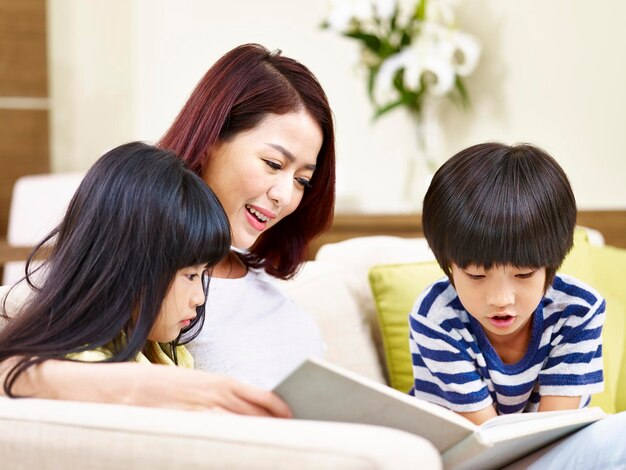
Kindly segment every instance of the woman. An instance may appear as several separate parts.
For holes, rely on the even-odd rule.
[[[331,224],[334,204],[334,133],[331,111],[322,88],[309,70],[298,62],[255,45],[243,45],[229,52],[208,71],[159,145],[176,152],[209,184],[222,204],[229,219],[235,251],[216,266],[208,299],[206,334],[194,347],[200,367],[217,372],[232,372],[243,381],[267,385],[287,373],[303,356],[320,354],[322,345],[319,333],[312,320],[279,293],[259,270],[280,278],[291,277],[306,258],[309,242]],[[283,402],[271,393],[219,374],[192,375],[180,368],[144,367],[128,364],[95,365],[48,361],[28,371],[15,385],[18,394],[79,400],[131,403],[141,405],[188,408],[217,407],[240,413],[290,416]],[[230,302],[233,298],[248,302],[242,306],[235,303],[221,306],[220,302]],[[75,378],[80,378],[81,388],[72,387]]]
[[[199,369],[222,374],[269,389],[308,356],[322,356],[322,340],[314,321],[292,302],[284,297],[271,281],[271,277],[290,278],[306,259],[309,241],[329,226],[332,219],[334,200],[334,139],[332,114],[324,92],[312,73],[301,64],[276,52],[271,53],[259,45],[248,44],[238,47],[224,55],[202,78],[159,145],[175,152],[211,187],[224,207],[230,222],[235,250],[214,269],[207,305],[207,326],[189,347]]]

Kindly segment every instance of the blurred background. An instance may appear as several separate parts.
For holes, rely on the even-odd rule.
[[[365,220],[378,227],[418,223],[417,206],[407,208],[400,182],[405,171],[407,153],[415,146],[415,128],[401,108],[373,121],[363,70],[358,67],[360,52],[358,43],[320,26],[328,14],[327,1],[259,0],[0,0],[0,239],[6,231],[11,189],[18,176],[35,173],[83,172],[105,151],[129,140],[155,141],[163,134],[202,75],[224,52],[241,43],[256,42],[300,61],[312,70],[327,92],[336,120],[338,175],[336,214],[347,224]],[[438,165],[462,148],[482,141],[531,142],[544,148],[560,162],[570,177],[581,211],[618,245],[626,234],[626,53],[625,2],[614,0],[591,2],[564,0],[470,0],[451,2],[459,28],[476,38],[483,49],[475,71],[464,80],[472,105],[467,112],[442,99],[435,106],[436,143],[430,152]],[[424,188],[429,174],[424,169]]]

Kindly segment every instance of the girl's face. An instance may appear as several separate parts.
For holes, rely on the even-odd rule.
[[[269,114],[255,128],[238,134],[231,140],[220,144],[210,155],[202,176],[204,180],[215,193],[226,211],[231,226],[233,246],[244,249],[251,247],[260,235],[296,209],[314,172],[317,158],[323,142],[323,134],[317,123],[305,110],[280,115]]]
[[[464,269],[452,263],[451,272],[455,288],[460,300],[464,307],[482,326],[488,338],[492,341],[497,338],[509,337],[523,331],[533,325],[529,320],[543,297],[546,277],[546,269],[520,268],[512,266],[495,266],[488,270],[471,264]]]
[[[198,265],[181,269],[177,271],[165,297],[162,304],[160,312],[148,336],[148,340],[164,343],[170,342],[177,338],[183,328],[188,326],[196,316],[196,308],[205,302],[205,296],[203,276],[206,276],[206,265]]]

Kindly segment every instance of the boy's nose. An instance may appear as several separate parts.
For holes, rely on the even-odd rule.
[[[487,299],[488,304],[497,308],[504,308],[511,305],[515,303],[515,295],[512,290],[500,287],[489,292]]]

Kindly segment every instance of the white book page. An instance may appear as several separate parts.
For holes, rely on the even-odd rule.
[[[421,436],[430,440],[441,452],[461,441],[477,429],[470,421],[445,408],[408,395],[325,361],[316,359],[307,359],[273,390],[290,405],[295,418],[325,420],[380,425],[402,430]]]
[[[478,433],[486,440],[490,442],[496,442],[506,440],[518,436],[535,433],[544,430],[556,429],[569,426],[580,427],[585,424],[593,422],[605,416],[605,413],[599,407],[590,407],[581,409],[526,413],[522,413],[503,415],[493,418],[482,424],[479,428]]]

